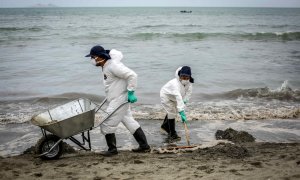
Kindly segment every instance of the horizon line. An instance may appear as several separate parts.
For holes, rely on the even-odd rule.
[[[53,5],[55,6],[29,6],[11,7],[0,7],[1,8],[148,8],[182,8],[180,7],[187,8],[300,8],[300,6],[298,7],[293,7],[289,6],[285,7],[271,6],[247,6],[249,7],[243,6],[59,6]]]

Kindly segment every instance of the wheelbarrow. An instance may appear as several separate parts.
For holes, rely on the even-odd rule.
[[[88,99],[80,98],[75,100],[46,111],[38,115],[32,117],[31,122],[35,125],[40,127],[42,132],[43,136],[38,142],[36,146],[36,150],[39,155],[38,156],[43,159],[57,159],[61,156],[63,152],[63,148],[62,141],[66,139],[70,140],[81,148],[87,151],[91,151],[91,144],[90,131],[99,126],[107,119],[128,102],[125,102],[116,107],[114,111],[110,114],[105,111],[101,109],[107,100],[105,98],[99,106]],[[106,115],[101,123],[94,127],[95,113],[99,111],[100,110],[106,113]],[[76,138],[73,136],[81,134],[81,139]]]

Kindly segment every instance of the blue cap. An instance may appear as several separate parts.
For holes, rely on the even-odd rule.
[[[178,75],[181,76],[189,76],[190,78],[190,82],[193,83],[194,83],[194,79],[190,76],[192,76],[191,69],[189,66],[183,66],[179,72],[178,70]]]
[[[111,58],[109,54],[110,51],[109,50],[105,50],[102,46],[98,45],[93,47],[92,47],[89,54],[84,57],[98,56],[103,58],[107,60],[110,59],[111,59]]]
[[[192,75],[191,72],[191,68],[188,66],[183,66],[179,72],[178,73],[179,76],[185,75],[186,76],[191,76]]]

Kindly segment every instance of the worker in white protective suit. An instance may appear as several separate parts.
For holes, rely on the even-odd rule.
[[[103,80],[108,106],[106,111],[110,114],[120,105],[125,102],[135,103],[137,99],[134,93],[137,85],[137,74],[133,71],[120,62],[123,57],[122,53],[114,49],[110,50],[106,50],[101,46],[97,45],[90,50],[90,54],[86,55],[86,57],[91,57],[92,63],[96,66],[101,66],[103,73]],[[100,153],[105,156],[110,156],[118,154],[116,143],[115,131],[117,130],[117,126],[122,122],[125,126],[135,138],[139,145],[138,149],[132,149],[133,152],[146,152],[150,151],[150,146],[148,145],[146,137],[138,122],[134,120],[130,108],[130,104],[125,104],[110,117],[106,120],[100,125],[101,131],[105,136],[106,141],[108,146],[108,150]]]
[[[175,77],[175,78],[166,83],[161,89],[160,92],[160,96],[162,105],[165,110],[166,110],[167,114],[161,126],[161,129],[167,133],[168,133],[168,138],[171,140],[179,140],[181,139],[178,135],[175,129],[175,118],[178,112],[180,114],[182,122],[185,123],[187,120],[185,113],[185,104],[189,101],[192,91],[192,83],[194,83],[194,79],[191,77],[192,73],[191,72],[191,68],[187,66],[182,66],[184,67],[180,67],[176,70]]]

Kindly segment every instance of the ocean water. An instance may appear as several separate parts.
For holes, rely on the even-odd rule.
[[[159,107],[159,90],[166,82],[174,77],[175,70],[180,66],[185,65],[191,66],[195,82],[190,107],[191,119],[272,119],[299,118],[300,82],[300,8],[294,8],[288,9],[274,8],[23,8],[0,9],[0,103],[0,120],[1,124],[26,122],[35,114],[49,108],[79,97],[86,97],[94,101],[100,101],[104,95],[104,90],[101,79],[102,75],[101,69],[91,65],[88,58],[84,57],[94,45],[100,44],[107,49],[115,48],[123,52],[124,56],[123,62],[139,75],[137,94],[141,107],[133,107],[139,118],[144,119],[150,118],[148,111],[158,111],[162,113],[149,119],[160,119],[163,113]],[[192,10],[192,13],[179,13],[184,9]]]

